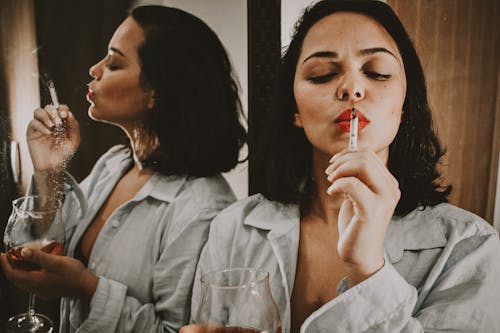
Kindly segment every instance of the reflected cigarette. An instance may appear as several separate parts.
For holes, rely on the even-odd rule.
[[[56,92],[54,83],[52,80],[48,80],[47,84],[52,102],[52,103],[56,109],[59,107],[59,104]]]
[[[349,151],[352,152],[358,151],[357,150],[358,127],[358,122],[359,120],[355,109],[354,106],[351,110],[350,118],[349,137]]]
[[[57,108],[59,107],[59,104],[55,88],[55,85],[53,81],[49,79],[47,82],[47,86],[49,90],[50,96],[52,101],[52,105],[53,105],[55,109],[53,112],[57,112]],[[56,117],[56,121],[55,125],[56,127],[60,127],[62,124],[62,122],[60,118],[58,117]]]

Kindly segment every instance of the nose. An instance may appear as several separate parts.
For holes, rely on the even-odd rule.
[[[89,71],[89,75],[93,78],[97,80],[99,80],[102,74],[102,61],[99,62],[90,67]]]
[[[346,75],[344,79],[340,83],[335,94],[337,99],[341,101],[353,101],[355,102],[364,99],[365,95],[365,90],[361,78],[359,78],[355,75]]]

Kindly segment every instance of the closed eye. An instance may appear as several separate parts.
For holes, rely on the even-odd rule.
[[[389,74],[383,74],[372,71],[365,71],[365,74],[369,77],[373,79],[378,80],[384,81],[389,79],[393,76]]]
[[[338,74],[336,73],[331,73],[326,75],[316,76],[310,77],[308,80],[313,83],[318,84],[325,83],[329,81]]]
[[[115,65],[111,64],[107,64],[106,66],[109,70],[113,71],[118,69],[119,67]]]

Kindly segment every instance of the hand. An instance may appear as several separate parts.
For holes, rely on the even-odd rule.
[[[194,324],[185,326],[180,329],[179,333],[255,333],[260,332],[253,329],[237,327],[225,327],[218,325]]]
[[[71,257],[47,254],[39,250],[25,248],[20,252],[24,260],[35,264],[41,267],[41,270],[28,271],[14,268],[9,261],[5,254],[0,254],[0,263],[3,268],[6,278],[19,288],[34,293],[43,298],[74,297],[80,298],[90,302],[97,287],[98,277],[87,271],[83,264],[79,261]]]
[[[77,149],[80,143],[80,133],[78,123],[66,105],[60,105],[57,110],[52,105],[48,105],[43,109],[36,109],[34,113],[34,119],[29,123],[27,131],[27,138],[28,146],[35,171],[51,171],[61,169],[64,165],[73,155]]]
[[[337,154],[330,160],[331,164],[326,170],[328,180],[332,183],[326,192],[330,195],[342,195],[346,198],[341,206],[338,218],[339,238],[337,247],[340,258],[347,264],[350,285],[358,283],[379,270],[384,265],[384,240],[386,231],[400,197],[399,184],[376,154],[370,151],[364,151],[350,152],[344,151]]]

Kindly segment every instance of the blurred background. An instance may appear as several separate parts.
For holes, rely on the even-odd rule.
[[[68,170],[81,181],[90,171],[97,158],[111,146],[120,141],[121,131],[111,126],[91,121],[87,116],[86,85],[90,80],[87,69],[106,54],[108,42],[116,28],[126,16],[129,8],[142,4],[162,4],[181,8],[202,18],[219,36],[228,51],[240,81],[243,106],[248,118],[249,144],[242,152],[243,158],[250,154],[249,160],[225,175],[239,198],[258,192],[262,182],[259,171],[254,165],[252,156],[260,133],[264,116],[271,106],[281,51],[288,44],[293,26],[303,8],[310,4],[311,0],[110,0],[104,1],[0,0],[0,239],[11,210],[10,202],[24,192],[33,171],[25,140],[26,128],[35,108],[49,103],[49,96],[37,76],[45,72],[54,79],[60,102],[70,105],[81,126],[82,144]],[[453,184],[452,203],[479,215],[500,229],[500,197],[497,193],[500,134],[500,112],[499,29],[493,28],[500,19],[500,2],[492,0],[387,0],[402,20],[414,42],[421,59],[426,75],[436,128],[447,150],[442,166],[444,181]],[[27,294],[8,284],[0,270],[0,331],[6,318],[27,308]],[[36,309],[54,319],[58,319],[58,300],[47,301],[37,300]]]

